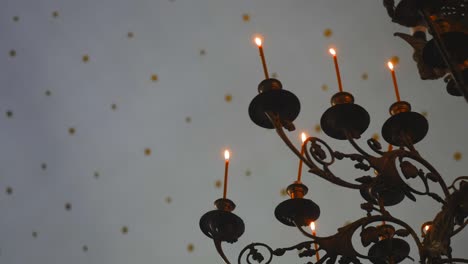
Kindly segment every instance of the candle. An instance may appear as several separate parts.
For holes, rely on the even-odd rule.
[[[224,180],[224,184],[223,199],[226,199],[227,188],[228,182],[228,170],[229,164],[230,154],[229,150],[225,150],[224,154],[225,160],[225,169]]]
[[[390,60],[388,63],[388,68],[390,69],[394,86],[395,94],[396,94],[396,98],[399,103],[400,99],[400,98],[398,86],[395,73],[394,66],[392,62]]]
[[[310,225],[310,227],[312,231],[312,235],[315,236],[316,236],[316,229],[315,222],[311,222]],[[318,247],[317,243],[314,243],[314,248],[316,252],[316,254],[315,252],[317,263],[320,259],[319,253],[318,251]]]
[[[340,93],[341,92],[343,92],[342,84],[341,79],[339,67],[338,63],[336,50],[332,48],[330,48],[329,51],[330,53],[333,57],[337,79]]]
[[[262,43],[262,39],[260,37],[256,37],[255,40],[255,42],[258,47],[261,60],[265,77],[265,79],[269,79],[269,76],[268,71],[264,54],[263,49]]]
[[[388,147],[388,152],[392,151],[393,149],[393,145],[389,144]]]
[[[302,143],[301,148],[301,156],[303,156],[305,151],[305,146],[304,142],[306,141],[307,137],[305,133],[302,133],[301,136]],[[302,166],[303,162],[301,158],[299,161],[298,175],[297,179],[297,183],[301,183]]]

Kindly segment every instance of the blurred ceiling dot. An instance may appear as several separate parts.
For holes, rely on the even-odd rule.
[[[378,133],[374,133],[372,136],[373,139],[378,141],[379,139],[380,141],[380,135]]]
[[[117,104],[113,103],[111,106],[111,109],[115,111],[116,109],[117,111]]]
[[[248,168],[245,172],[245,176],[251,176],[251,170],[249,169]]]
[[[462,158],[462,153],[457,151],[457,153],[456,151],[453,155],[454,160],[456,161],[460,161]]]
[[[14,22],[18,22],[19,20],[19,16],[13,16],[13,18],[12,18]]]
[[[82,56],[82,60],[85,64],[86,63],[89,61],[89,55],[86,54]]]
[[[321,128],[320,124],[316,124],[314,128],[314,129],[316,133],[320,133],[321,132]]]
[[[368,78],[368,74],[367,73],[363,73],[361,76],[362,81],[363,80],[367,80]]]
[[[397,56],[392,56],[390,59],[391,62],[395,65],[399,64],[400,58]]]
[[[59,12],[58,11],[54,11],[53,10],[52,15],[53,18],[57,18],[59,16]]]
[[[217,188],[221,188],[222,184],[221,180],[216,180],[215,183],[215,187]]]
[[[132,32],[128,32],[127,34],[127,38],[133,38],[134,37],[134,33]]]
[[[231,102],[232,100],[232,95],[228,93],[228,94],[225,95],[224,100],[227,102]]]
[[[189,252],[193,252],[194,250],[194,245],[191,243],[187,245],[187,251]]]
[[[69,211],[73,208],[72,207],[71,203],[66,203],[65,205],[65,209],[68,211]]]
[[[50,90],[46,90],[45,93],[46,96],[51,96],[52,92]]]
[[[127,226],[123,226],[121,229],[121,233],[123,234],[127,234],[129,230]]]
[[[272,78],[278,78],[278,73],[274,72],[272,74]]]
[[[9,51],[9,56],[11,57],[15,57],[17,53],[16,54],[16,50],[13,49]]]
[[[46,163],[42,163],[41,165],[41,169],[44,170],[48,169],[47,168],[47,164]]]
[[[152,152],[153,151],[149,148],[146,148],[144,151],[144,152],[146,156],[150,156]]]
[[[187,123],[191,123],[192,120],[190,116],[189,116],[185,118],[185,122]]]
[[[74,135],[76,131],[74,127],[70,127],[68,130],[68,132],[70,135]]]
[[[6,110],[6,115],[8,118],[12,118],[13,116],[13,112],[9,110],[7,112]]]
[[[428,112],[426,111],[422,111],[421,114],[422,115],[425,117],[429,116],[428,115]]]
[[[331,37],[333,33],[333,31],[329,28],[328,28],[323,31],[323,35],[327,38]]]
[[[100,177],[100,175],[99,171],[95,171],[93,175],[95,177],[93,178],[97,178],[96,179]]]
[[[6,189],[6,193],[9,195],[11,195],[13,192],[13,188],[11,187],[7,187]]]
[[[165,198],[166,203],[170,204],[172,202],[172,198],[169,196]]]
[[[202,56],[206,55],[206,50],[204,49],[200,49],[199,51],[199,55]]]
[[[82,250],[84,251],[82,252],[87,252],[88,250],[88,246],[87,245],[83,245]]]
[[[323,91],[327,91],[328,89],[328,85],[327,84],[323,84],[321,87],[321,88]]]
[[[39,237],[38,236],[38,233],[35,231],[32,232],[32,237],[35,238]]]
[[[155,82],[158,81],[158,75],[156,74],[152,74],[151,77],[151,81]]]
[[[250,15],[246,13],[245,12],[242,16],[243,21],[245,22],[249,22],[250,20]]]
[[[283,190],[282,188],[280,192],[281,196],[286,196],[287,195],[287,191],[286,188],[283,188]]]

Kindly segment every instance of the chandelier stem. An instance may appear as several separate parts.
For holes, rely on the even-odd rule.
[[[441,38],[439,33],[434,26],[426,10],[421,10],[420,13],[427,25],[431,31],[434,39],[435,45],[439,51],[442,58],[447,67],[448,67],[451,74],[456,85],[455,86],[464,97],[467,102],[468,100],[468,85],[464,83],[464,80],[456,66],[451,59],[451,57]]]

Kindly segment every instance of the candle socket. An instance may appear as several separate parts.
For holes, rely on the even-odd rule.
[[[307,193],[308,192],[308,188],[304,185],[301,183],[300,183],[297,182],[292,184],[287,187],[287,192],[291,199],[303,198]]]
[[[232,212],[235,208],[236,206],[234,202],[228,199],[220,198],[214,202],[215,207],[219,210],[225,211],[228,212]]]
[[[411,111],[411,106],[408,102],[404,101],[398,101],[391,105],[389,109],[390,114],[393,116],[400,113],[409,112]]]
[[[331,104],[332,106],[340,104],[350,104],[354,103],[354,99],[353,95],[347,92],[339,92],[332,96],[331,100]]]

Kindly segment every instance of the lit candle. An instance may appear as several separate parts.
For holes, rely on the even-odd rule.
[[[311,222],[310,225],[310,227],[312,231],[312,235],[315,236],[316,236],[316,229],[315,222]],[[320,259],[319,253],[318,251],[318,247],[317,243],[314,243],[314,248],[316,252],[316,254],[315,252],[317,263]]]
[[[338,82],[339,90],[341,92],[343,92],[342,83],[340,73],[339,67],[338,63],[336,50],[332,48],[330,48],[329,51],[330,53],[333,57],[336,73]]]
[[[305,146],[304,142],[306,141],[307,137],[305,133],[302,133],[301,136],[302,143],[301,148],[301,156],[303,156],[305,151]],[[303,162],[301,158],[299,161],[298,175],[297,179],[297,183],[301,183],[302,166]]]
[[[262,43],[262,39],[260,37],[256,37],[255,40],[255,42],[258,47],[261,60],[265,77],[265,79],[269,79],[269,76],[268,71],[264,54],[263,49]]]
[[[225,160],[225,169],[224,180],[224,184],[223,199],[226,199],[227,188],[228,182],[228,170],[229,164],[230,154],[229,150],[225,150],[224,154]]]
[[[399,103],[400,99],[400,98],[398,86],[396,78],[396,76],[393,63],[390,60],[388,63],[388,68],[390,69],[394,86],[395,94],[396,94],[396,98]]]
[[[393,145],[389,144],[388,147],[388,152],[392,151],[393,149]]]

